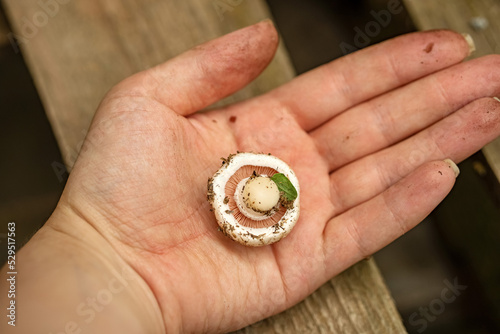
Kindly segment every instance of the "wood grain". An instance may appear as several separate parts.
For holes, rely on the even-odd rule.
[[[62,3],[48,16],[45,23],[29,31],[30,25],[43,18],[43,10],[37,0],[2,0],[9,18],[21,45],[21,49],[29,67],[61,149],[65,164],[71,167],[75,160],[91,120],[100,100],[112,86],[127,76],[160,63],[200,43],[261,20],[271,16],[263,1],[232,1],[227,3],[241,3],[221,14],[214,6],[221,1],[179,0],[175,1],[153,0],[87,0],[83,1],[57,0]],[[398,313],[373,260],[367,260],[360,263],[326,284],[315,293],[294,308],[242,330],[246,333],[332,333],[401,333],[405,331]],[[267,70],[251,85],[223,102],[227,103],[247,98],[265,92],[290,80],[295,74],[282,44],[274,60]]]
[[[370,333],[406,333],[397,310],[373,259],[369,259],[361,262],[331,280],[302,302],[287,311],[259,322],[235,333],[240,334],[260,333],[264,334],[313,333],[338,333],[347,334]]]
[[[500,54],[500,2],[496,0],[442,0],[438,1],[434,0],[404,0],[404,3],[417,27],[421,30],[436,29],[440,29],[444,28],[451,29],[464,33],[468,33],[473,37],[477,49],[472,58],[479,57],[490,54]],[[500,138],[483,148],[483,152],[498,180],[500,181]],[[476,17],[485,18],[489,24],[485,29],[481,30],[474,29],[471,20]]]

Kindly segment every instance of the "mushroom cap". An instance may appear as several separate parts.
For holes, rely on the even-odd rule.
[[[271,244],[276,242],[288,235],[298,220],[300,211],[300,190],[298,180],[291,168],[283,161],[269,154],[243,153],[239,153],[231,156],[226,160],[224,160],[222,167],[209,179],[208,188],[208,198],[212,206],[217,221],[222,232],[232,239],[244,245],[251,246],[262,246]],[[236,171],[245,166],[251,166],[266,167],[274,169],[279,173],[283,173],[290,181],[296,189],[298,194],[291,207],[287,209],[279,221],[274,225],[267,227],[257,227],[247,226],[240,224],[233,214],[228,204],[226,196],[233,196],[233,194],[225,194],[226,185],[232,176]]]

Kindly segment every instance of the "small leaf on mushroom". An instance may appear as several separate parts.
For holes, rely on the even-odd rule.
[[[275,173],[271,178],[271,180],[275,182],[277,185],[280,192],[283,192],[284,195],[288,201],[293,201],[297,198],[298,194],[297,191],[293,185],[287,177],[282,173]]]

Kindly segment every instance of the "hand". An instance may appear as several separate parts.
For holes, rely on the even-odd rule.
[[[500,57],[493,56],[462,63],[470,48],[461,35],[448,31],[421,32],[399,37],[342,58],[312,71],[267,94],[223,108],[201,113],[196,112],[243,87],[260,73],[271,60],[278,44],[277,34],[270,22],[263,22],[202,45],[164,64],[128,78],[110,91],[99,108],[54,217],[45,225],[85,244],[90,242],[74,231],[92,229],[93,242],[111,247],[148,287],[157,320],[171,332],[214,332],[234,330],[279,312],[299,302],[326,281],[363,258],[372,254],[422,221],[451,190],[455,179],[453,165],[443,161],[447,157],[460,162],[500,134],[500,102],[492,98],[500,93]],[[301,217],[290,235],[274,245],[249,249],[220,234],[206,198],[206,181],[220,166],[221,158],[237,151],[269,152],[287,162],[297,174],[301,187]],[[69,217],[80,220],[78,224],[68,223]]]

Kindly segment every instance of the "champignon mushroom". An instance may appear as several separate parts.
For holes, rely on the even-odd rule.
[[[212,206],[220,230],[227,236],[243,245],[252,246],[262,246],[272,244],[287,236],[299,218],[299,183],[294,173],[286,163],[270,154],[239,153],[234,154],[223,160],[222,167],[208,181],[208,192],[207,197]]]

